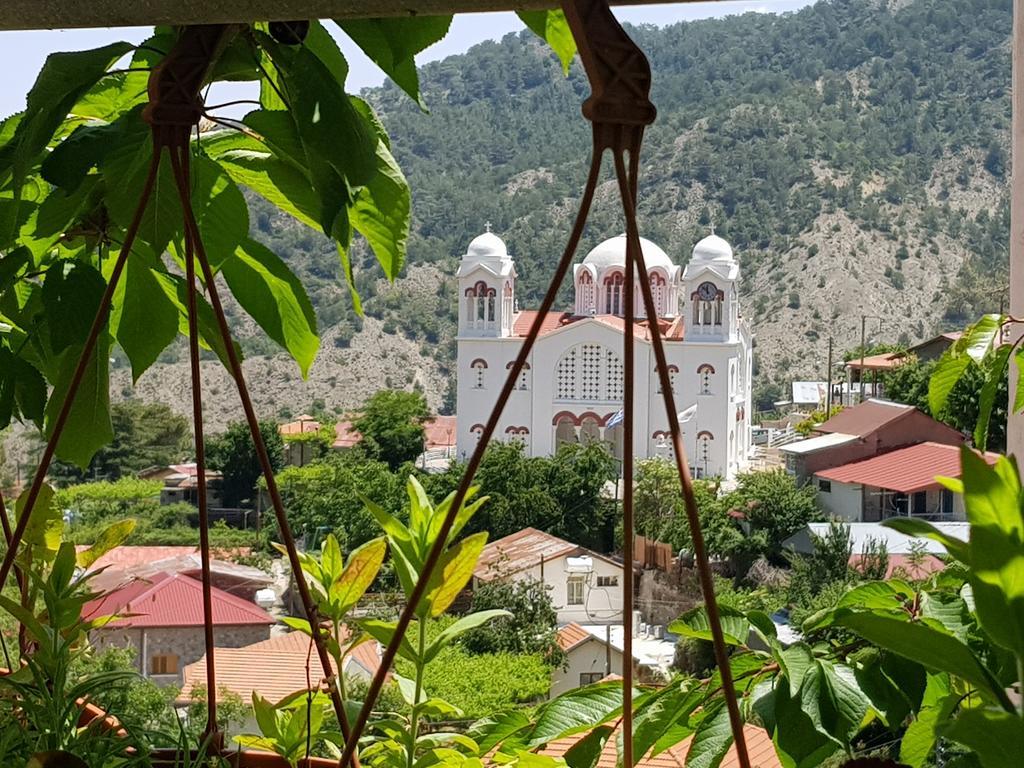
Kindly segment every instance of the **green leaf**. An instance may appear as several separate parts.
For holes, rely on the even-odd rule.
[[[411,195],[409,186],[401,170],[384,142],[379,141],[377,147],[377,172],[367,185],[360,189],[349,212],[349,216],[352,227],[366,238],[389,280],[396,279],[404,263],[411,219]]]
[[[850,613],[837,618],[837,623],[852,630],[872,643],[925,666],[930,669],[959,677],[1003,703],[1008,703],[1005,692],[969,648],[954,637],[922,623],[913,623],[904,619],[868,613]]]
[[[858,608],[862,610],[884,610],[893,611],[900,610],[906,603],[914,598],[914,591],[906,582],[896,579],[884,582],[869,582],[861,584],[846,592],[837,603],[836,608],[849,607]],[[910,518],[897,518],[904,521]]]
[[[359,620],[359,626],[368,634],[383,645],[388,646],[395,634],[396,622],[389,622],[373,619]],[[416,620],[410,622],[408,629],[402,639],[398,649],[398,654],[414,663],[418,663],[418,655],[408,638],[416,633]]]
[[[940,543],[945,547],[951,556],[960,561],[966,563],[969,556],[967,543],[945,533],[929,522],[913,518],[891,518],[882,522],[883,526],[892,529],[909,536],[931,539]]]
[[[252,694],[252,703],[255,718],[262,734],[272,740],[276,741],[280,740],[281,734],[278,725],[277,713],[272,703],[254,691]]]
[[[967,747],[976,753],[984,768],[1019,768],[1024,751],[1024,720],[1014,714],[990,708],[963,709],[950,728],[944,731],[945,736]]]
[[[808,669],[800,689],[801,706],[818,729],[836,739],[846,748],[859,728],[869,705],[868,699],[858,686],[852,670],[841,665],[834,665],[824,660],[818,660]]]
[[[565,753],[564,757],[569,768],[595,768],[606,743],[613,730],[608,724],[596,727],[579,740]]]
[[[941,685],[937,683],[939,676],[930,674],[925,701],[914,719],[908,726],[901,740],[899,757],[901,762],[908,764],[913,768],[920,768],[925,765],[934,748],[938,735],[938,726],[946,719],[956,706],[959,696],[949,695],[948,682]],[[935,695],[941,687],[942,695]]]
[[[113,149],[126,144],[134,146],[145,140],[151,129],[142,119],[142,106],[140,105],[111,122],[80,125],[48,154],[40,166],[40,173],[45,180],[69,192],[75,191],[91,170],[99,165]]]
[[[323,543],[321,555],[321,565],[324,582],[332,582],[340,576],[344,568],[344,561],[339,544],[336,537],[332,534],[328,534]]]
[[[445,612],[469,581],[472,576],[481,552],[487,541],[487,532],[480,532],[463,539],[445,552],[433,574],[424,600],[429,609],[430,616],[436,617]]]
[[[16,355],[0,344],[0,425],[6,426],[15,417],[30,420],[41,426],[46,403],[47,387],[42,375],[36,368]]]
[[[530,30],[546,41],[559,58],[564,74],[568,75],[569,69],[577,49],[576,44],[564,13],[561,9],[536,11],[517,11],[517,14]]]
[[[1014,361],[1017,367],[1018,375],[1018,381],[1024,380],[1024,347],[1018,347],[1014,353]],[[1014,400],[1012,408],[1012,413],[1019,413],[1024,410],[1024,387],[1018,385],[1014,396]]]
[[[336,22],[357,45],[401,88],[422,107],[426,108],[419,93],[419,81],[414,59],[415,55],[442,39],[448,32],[453,16],[443,16],[424,16],[366,19],[340,20]]]
[[[733,743],[733,737],[727,708],[722,703],[707,712],[695,734],[685,761],[687,768],[717,768]]]
[[[267,334],[296,360],[305,379],[319,349],[319,340],[315,312],[301,282],[280,258],[264,246],[252,240],[245,240],[222,266],[224,276],[236,300]]]
[[[659,742],[680,719],[686,720],[700,702],[700,692],[696,692],[686,683],[674,682],[645,699],[634,715],[633,752],[634,765],[642,760],[645,755]]]
[[[987,445],[989,426],[998,389],[1006,376],[1010,353],[1013,348],[1009,345],[1002,345],[993,353],[982,368],[984,376],[984,383],[978,400],[978,415],[974,432],[974,443],[978,449],[984,451]]]
[[[621,709],[622,703],[622,684],[618,681],[607,681],[568,691],[540,708],[536,722],[526,739],[527,746],[531,748],[550,741],[583,732],[603,722]]]
[[[41,292],[52,353],[59,354],[72,345],[81,346],[86,340],[106,287],[106,283],[101,274],[86,263],[65,261],[56,263],[46,274]]]
[[[943,353],[929,380],[929,408],[933,414],[940,414],[944,409],[951,391],[972,363],[981,364],[991,350],[1000,333],[1005,317],[1001,315],[989,314],[983,316],[974,324],[968,327],[960,338]]]
[[[235,183],[219,164],[201,155],[193,155],[190,176],[192,206],[205,250],[212,269],[216,271],[240,248],[247,248],[249,229],[248,207],[241,192]],[[180,206],[173,213],[176,232],[183,231]],[[179,250],[179,260],[184,264],[184,252]],[[197,273],[201,275],[197,265]]]
[[[712,635],[710,622],[705,605],[700,605],[686,612],[678,619],[669,625],[668,631],[677,634],[703,640],[712,640]],[[719,605],[719,614],[726,643],[733,645],[745,645],[750,632],[750,623],[743,612],[729,605]]]
[[[1024,512],[1022,508],[1022,490],[1015,465],[1008,458],[1000,457],[992,468],[984,459],[967,449],[961,449],[964,502],[971,528],[969,576],[978,620],[994,642],[1016,654],[1020,658],[1024,658]]]
[[[86,468],[97,450],[113,440],[113,429],[110,416],[109,393],[109,335],[105,332],[101,332],[93,353],[89,358],[75,398],[56,449],[56,456],[61,459],[73,463],[82,468]],[[55,421],[64,401],[68,397],[71,380],[82,353],[81,349],[76,346],[67,348],[62,354],[57,375],[53,383],[53,390],[46,407],[44,431],[48,439],[52,436]]]
[[[114,63],[133,48],[127,42],[117,42],[98,48],[84,51],[53,53],[48,56],[27,98],[26,110],[17,124],[12,137],[0,150],[0,180],[9,173],[14,204],[5,210],[0,221],[0,243],[5,243],[13,233],[18,216],[18,205],[22,198],[22,188],[31,165],[50,142],[54,134],[78,99],[95,84]]]
[[[60,547],[63,528],[63,520],[62,511],[53,503],[54,491],[50,485],[43,483],[38,493],[27,525],[24,531],[23,540],[26,544],[55,552]],[[18,498],[16,505],[16,515],[19,520],[24,515],[30,489],[26,489]]]
[[[339,603],[344,612],[356,604],[373,582],[383,562],[387,549],[386,540],[382,537],[365,543],[351,552],[343,571],[330,587],[329,592],[331,599]]]
[[[282,623],[291,628],[308,636],[312,637],[312,626],[308,620],[296,617],[283,616],[281,619]]]
[[[472,613],[461,618],[441,631],[435,638],[428,647],[425,656],[425,661],[429,662],[435,658],[440,651],[451,644],[465,633],[496,618],[513,616],[510,612],[502,609],[492,609]]]
[[[135,528],[137,522],[133,519],[123,519],[106,526],[95,539],[93,544],[87,549],[77,553],[77,566],[87,569],[106,553],[119,546],[125,541]]]
[[[178,336],[179,324],[179,310],[167,293],[148,261],[157,262],[146,254],[138,253],[129,256],[114,294],[110,317],[111,332],[131,362],[134,383],[158,359],[160,355]]]

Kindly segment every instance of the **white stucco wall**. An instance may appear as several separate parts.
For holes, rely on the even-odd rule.
[[[833,518],[849,522],[860,522],[862,515],[862,503],[863,489],[862,485],[831,481],[831,488],[829,492],[821,490],[819,480],[815,477],[813,481],[818,488],[818,501],[827,517]]]
[[[527,579],[542,581],[551,588],[549,594],[557,614],[557,624],[561,626],[573,622],[584,624],[621,623],[623,607],[623,570],[620,565],[592,556],[593,571],[588,574],[569,573],[567,559],[563,557],[544,562],[543,569],[539,565],[510,574],[509,578],[516,581]],[[568,585],[569,577],[584,576],[584,601],[582,605],[568,605]],[[617,579],[617,587],[598,587],[598,577],[613,577]]]
[[[622,675],[622,653],[611,647],[609,657],[608,646],[596,639],[589,639],[567,652],[567,666],[563,668],[556,668],[552,673],[550,697],[553,698],[567,691],[580,687],[580,674],[599,673],[603,678],[609,666],[611,674]]]

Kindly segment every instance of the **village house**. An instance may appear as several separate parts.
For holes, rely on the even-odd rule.
[[[930,442],[924,442],[817,472],[813,476],[818,492],[818,500],[825,513],[834,519],[852,522],[876,522],[892,517],[914,517],[934,521],[966,521],[963,497],[942,486],[935,477],[959,478],[961,471],[959,446]],[[998,457],[996,453],[985,453],[985,459],[992,465]]]
[[[279,431],[285,443],[285,460],[288,465],[303,466],[312,458],[313,453],[307,442],[296,437],[300,435],[320,432],[321,422],[304,413],[293,420],[279,426]],[[424,422],[424,455],[421,459],[428,460],[433,457],[448,458],[454,454],[456,434],[456,416],[437,415]],[[334,424],[334,438],[330,449],[341,451],[351,449],[363,439],[350,420],[342,420]]]
[[[141,675],[161,684],[177,684],[181,682],[182,668],[202,657],[205,651],[202,582],[181,574],[158,573],[145,579],[138,579],[85,604],[81,613],[85,619],[114,615],[121,617],[90,632],[90,642],[100,651],[109,647],[130,647],[136,650],[136,661]],[[247,646],[268,638],[275,619],[253,603],[215,588],[211,589],[215,645],[227,647]]]
[[[576,622],[587,624],[611,624],[622,621],[623,600],[622,591],[623,565],[613,559],[534,528],[525,529],[487,544],[480,556],[473,577],[474,586],[486,581],[503,580],[516,581],[530,579],[542,582],[547,586],[560,625]]]
[[[624,643],[624,630],[622,624],[604,625],[570,623],[557,631],[557,642],[567,658],[565,664],[553,670],[549,696],[553,698],[567,691],[599,681],[610,675],[623,673]],[[637,632],[632,644],[632,666],[635,680],[641,684],[653,685],[664,684],[671,676],[670,668],[675,654],[675,641],[663,638],[661,628],[648,628],[635,623],[634,628]]]
[[[138,472],[138,478],[146,480],[158,480],[164,482],[160,495],[160,504],[165,505],[184,502],[198,507],[198,471],[196,463],[191,462],[162,467],[158,466],[148,468]],[[205,474],[207,482],[207,503],[210,508],[221,507],[220,487],[222,479],[221,473],[207,468]]]
[[[894,449],[927,441],[954,446],[964,443],[964,436],[958,431],[934,419],[913,406],[876,399],[870,399],[858,405],[845,409],[814,428],[815,435],[807,439],[781,446],[780,450],[785,459],[787,471],[800,483],[807,482],[818,472],[888,452]]]

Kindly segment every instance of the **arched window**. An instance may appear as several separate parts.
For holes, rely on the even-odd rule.
[[[587,343],[573,346],[563,354],[556,367],[555,376],[555,391],[557,400],[579,400],[597,402],[617,401],[622,399],[623,387],[622,383],[623,367],[620,356],[614,351],[599,344]]]
[[[565,444],[577,442],[576,425],[576,420],[571,414],[563,413],[556,416],[554,421],[555,433],[555,446],[556,450]]]
[[[467,319],[469,323],[475,327],[483,327],[488,314],[493,322],[495,289],[489,289],[484,281],[478,281],[475,285],[467,289],[465,293]]]
[[[470,428],[470,432],[476,442],[479,442],[480,438],[481,438],[484,427],[482,424],[475,424]]]
[[[694,325],[703,326],[722,325],[722,307],[724,295],[712,282],[703,282],[691,296],[691,300],[693,304],[693,319]]]
[[[702,364],[697,368],[698,378],[698,393],[702,395],[707,395],[711,394],[711,378],[715,371],[713,367],[709,364]]]
[[[592,413],[587,413],[580,417],[580,442],[584,444],[595,443],[601,442],[602,438],[601,420],[598,416]]]
[[[620,315],[623,311],[623,294],[624,278],[623,273],[616,271],[605,277],[604,281],[605,297],[605,304],[604,308],[606,314]]]
[[[485,360],[477,358],[469,365],[473,373],[473,389],[483,389],[485,380],[485,372],[488,366]]]
[[[585,315],[588,314],[596,314],[594,282],[589,269],[584,268],[580,270],[577,286],[577,300],[578,312]]]
[[[711,457],[711,448],[714,438],[713,434],[707,431],[703,431],[697,434],[697,459],[699,466],[705,476],[709,473],[709,465]]]
[[[670,387],[672,392],[675,393],[676,389],[676,379],[679,369],[677,365],[671,364],[667,368]],[[656,368],[654,372],[657,383],[657,393],[661,395],[662,391],[661,379]]]
[[[528,362],[524,362],[516,386],[517,389],[524,391],[529,390],[529,379],[531,367]],[[514,361],[509,361],[506,367],[508,371],[514,366]]]
[[[659,316],[666,315],[665,299],[667,291],[667,283],[664,277],[660,274],[656,272],[650,272],[649,279],[654,305]]]

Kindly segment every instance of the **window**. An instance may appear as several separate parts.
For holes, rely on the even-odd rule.
[[[818,488],[820,492],[827,493],[831,493],[831,481],[822,479],[818,479]]]
[[[585,672],[579,674],[579,685],[582,687],[598,682],[604,678],[604,674],[601,672]]]
[[[667,314],[666,299],[667,287],[665,278],[661,275],[657,273],[650,273],[649,278],[652,296],[655,308],[659,316]]]
[[[586,343],[577,345],[566,351],[559,360],[555,373],[555,391],[557,400],[581,400],[595,402],[619,401],[622,397],[623,387],[623,367],[620,356],[614,351],[599,344]]]
[[[581,269],[577,286],[577,302],[579,314],[588,315],[594,315],[596,310],[595,303],[595,294],[593,278],[587,268]]]
[[[160,654],[151,656],[150,661],[150,675],[170,675],[178,673],[178,656],[174,654]]]
[[[620,272],[615,272],[604,278],[605,296],[605,313],[616,315],[622,314],[624,275]]]
[[[485,380],[485,372],[488,367],[486,361],[478,358],[471,363],[470,366],[473,372],[472,388],[477,389],[483,389]]]
[[[703,471],[703,476],[709,475],[709,467],[711,448],[711,444],[714,438],[710,432],[702,431],[697,436],[697,458],[700,463],[700,467]]]
[[[516,384],[517,389],[525,391],[529,389],[529,374],[531,367],[528,362],[524,362],[519,378]],[[510,360],[506,367],[507,370],[511,370],[515,362]]]
[[[597,576],[597,587],[618,587],[618,577],[613,575],[614,576]]]
[[[567,605],[584,605],[584,581],[582,576],[575,576],[567,578]]]
[[[698,393],[702,395],[707,395],[711,394],[711,378],[715,371],[711,365],[707,364],[703,364],[697,368],[698,378]]]

